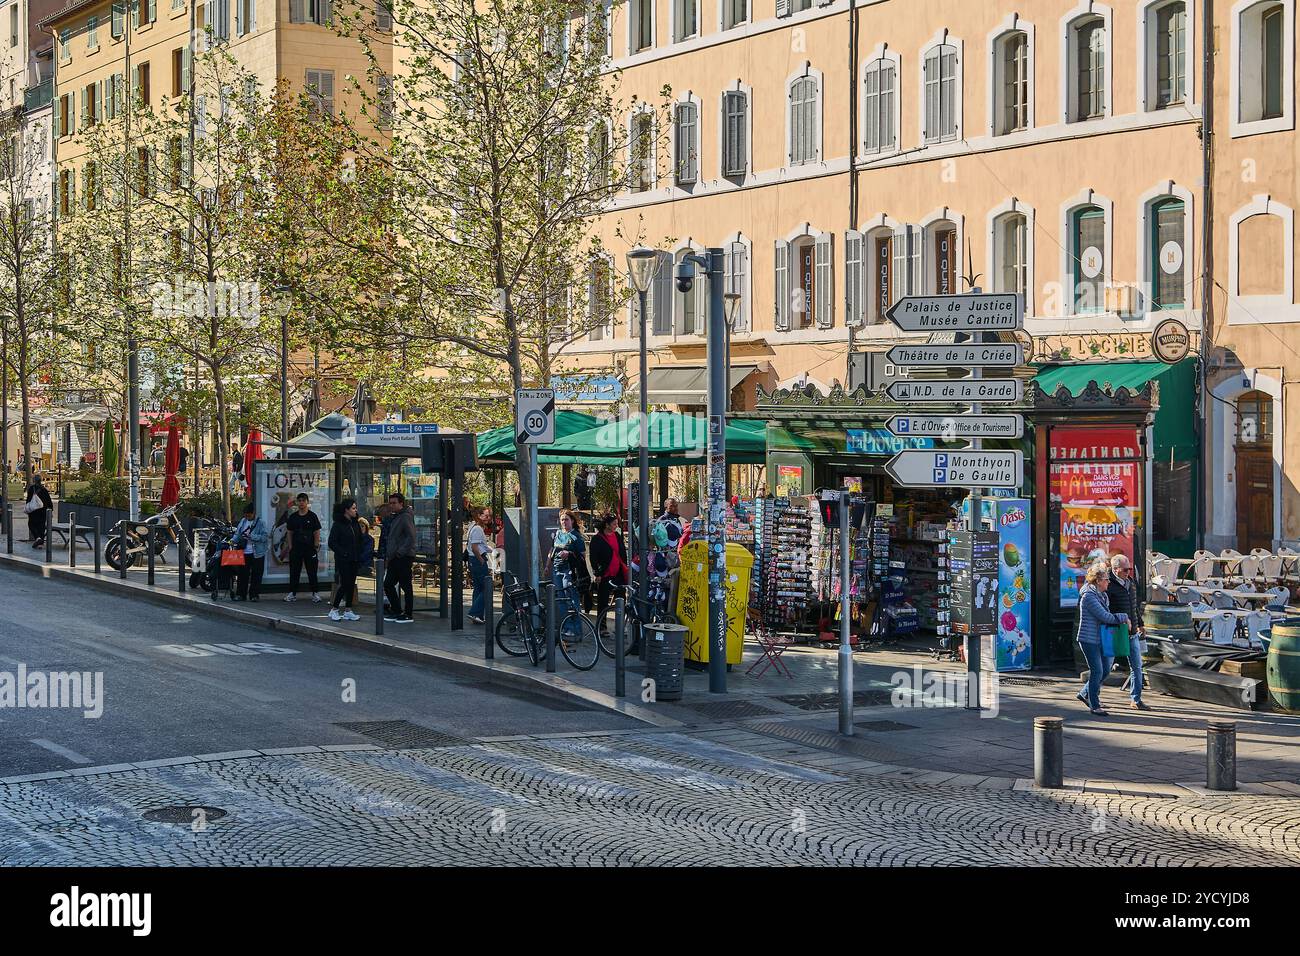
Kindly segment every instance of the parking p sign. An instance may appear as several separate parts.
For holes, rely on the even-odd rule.
[[[549,444],[554,442],[555,394],[553,389],[518,389],[516,393],[516,432],[518,444]]]

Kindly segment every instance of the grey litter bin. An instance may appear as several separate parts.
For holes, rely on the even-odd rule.
[[[655,681],[655,700],[668,701],[682,699],[684,663],[684,641],[688,628],[678,624],[659,623],[645,626],[647,643],[646,648],[645,676]]]

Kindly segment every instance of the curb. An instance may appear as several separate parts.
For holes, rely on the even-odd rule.
[[[51,579],[62,579],[87,585],[106,592],[141,598],[156,604],[232,620],[247,625],[392,657],[436,668],[455,675],[466,676],[570,702],[576,700],[655,727],[674,728],[687,726],[684,722],[606,693],[584,687],[560,676],[542,673],[532,674],[466,654],[402,642],[385,637],[363,634],[283,619],[194,597],[188,590],[184,596],[142,583],[96,573],[92,570],[71,569],[16,555],[0,553],[0,565]],[[174,576],[177,570],[173,567],[168,570]]]

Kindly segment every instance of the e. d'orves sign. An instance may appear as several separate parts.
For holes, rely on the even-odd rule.
[[[948,440],[956,440],[980,438],[1020,438],[1023,434],[1024,419],[1020,414],[956,415],[918,414],[893,416],[887,424],[888,432],[901,437],[938,437]]]
[[[894,346],[888,350],[887,358],[890,363],[905,367],[941,367],[952,366],[972,368],[981,367],[1013,367],[1023,363],[1023,347],[1017,343],[991,343],[987,344],[923,344]]]
[[[991,403],[1020,401],[1023,391],[1023,383],[1018,379],[945,380],[899,380],[891,383],[885,392],[892,401],[903,403],[921,402],[940,403],[985,402]]]
[[[901,330],[910,332],[1015,330],[1023,327],[1023,299],[1017,294],[978,294],[960,295],[910,296],[899,299],[886,313],[886,317]]]
[[[914,487],[957,487],[968,488],[991,487],[1017,488],[1023,481],[1023,454],[1017,450],[966,450],[950,451],[928,450],[908,450],[896,454],[885,466],[886,472],[897,484]]]

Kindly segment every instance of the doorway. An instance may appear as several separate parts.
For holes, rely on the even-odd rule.
[[[1274,535],[1273,401],[1271,396],[1261,391],[1248,391],[1237,400],[1236,470],[1237,549],[1246,552],[1256,548],[1272,550]]]

